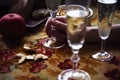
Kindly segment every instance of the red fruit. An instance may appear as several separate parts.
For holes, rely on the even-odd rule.
[[[1,16],[0,23],[0,33],[4,36],[2,37],[9,38],[18,38],[23,36],[25,31],[25,21],[22,16],[18,15],[20,14],[12,13],[8,13],[10,14],[7,14],[2,17]]]

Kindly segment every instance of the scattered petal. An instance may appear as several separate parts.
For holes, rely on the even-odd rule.
[[[26,57],[27,56],[23,56],[23,58],[22,56],[18,62],[19,64],[24,62]]]
[[[36,54],[34,58],[34,60],[43,59],[47,59],[48,57],[48,56],[41,54]]]
[[[58,65],[59,68],[62,69],[71,69],[73,66],[73,64],[71,60],[69,59],[65,59],[64,62],[60,62]]]
[[[114,56],[110,61],[109,63],[112,64],[116,65],[120,65],[120,56]]]
[[[117,68],[112,70],[111,70],[103,74],[107,77],[112,79],[110,80],[120,80],[120,72]]]
[[[27,54],[26,59],[34,60],[35,56],[36,55],[28,55]]]
[[[33,63],[32,62],[32,67],[30,69],[31,72],[36,73],[40,72],[42,68],[43,69],[47,67],[47,65],[43,62],[45,61],[37,61]]]

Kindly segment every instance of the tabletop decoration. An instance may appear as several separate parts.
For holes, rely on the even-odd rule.
[[[26,42],[23,46],[23,51],[27,53],[32,54],[35,52],[35,48],[32,42]]]
[[[99,61],[97,61],[91,58],[91,56],[89,55],[83,54],[87,52],[84,51],[83,53],[81,50],[81,55],[82,53],[81,57],[81,61],[79,63],[78,68],[80,68],[88,72],[92,75],[98,75],[99,74],[95,69],[100,66],[101,66],[101,62],[100,64]],[[62,50],[62,55],[61,53],[57,53],[56,55],[58,58],[58,64],[56,66],[61,70],[70,69],[74,67],[70,59],[69,58],[71,52],[70,51],[67,47],[67,50],[64,46],[64,50]],[[65,53],[70,53],[68,55]],[[84,57],[85,56],[87,57]],[[53,59],[54,61],[54,58]],[[93,66],[95,67],[92,67]]]
[[[6,73],[11,71],[10,68],[11,64],[12,65],[14,61],[13,59],[15,58],[15,54],[14,51],[7,49],[3,50],[0,50],[0,73]]]
[[[113,56],[113,58],[108,62],[111,64],[115,64],[113,65],[119,66],[120,64],[120,56]]]
[[[36,61],[30,65],[32,65],[32,67],[30,69],[31,72],[36,73],[40,72],[41,70],[46,68],[47,66],[44,61]]]
[[[120,80],[120,69],[118,68],[120,64],[120,56],[117,55],[113,56],[113,57],[109,62],[109,64],[114,64],[112,65],[118,66],[118,67],[111,70],[108,70],[108,71],[104,73],[105,74],[103,75],[111,80]]]
[[[65,70],[65,69],[69,69],[73,68],[73,64],[71,60],[69,59],[65,59],[64,62],[59,62],[59,64],[57,65],[60,69]]]
[[[103,74],[107,77],[111,79],[109,80],[120,80],[120,70],[116,68],[114,69],[109,71]]]
[[[15,39],[16,38],[20,38],[24,36],[26,27],[25,26],[25,22],[24,18],[20,15],[16,13],[9,13],[7,14],[6,14],[0,18],[0,32],[4,38]]]
[[[1,60],[0,65],[0,73],[7,73],[11,71],[11,66],[14,65],[16,69],[22,69],[20,70],[25,71],[27,70],[33,73],[37,73],[41,71],[41,70],[46,68],[47,67],[47,63],[46,65],[45,60],[52,56],[52,55],[54,52],[54,50],[47,48],[45,48],[45,47],[41,45],[42,39],[40,38],[41,39],[36,39],[32,42],[33,41],[28,41],[24,42],[23,46],[20,46],[18,50],[18,48],[16,49],[8,49],[0,50],[0,57],[1,55],[0,62]]]
[[[48,57],[48,56],[41,54],[31,55],[27,55],[22,53],[19,53],[15,55],[21,58],[20,59],[18,62],[19,63],[21,63],[25,61],[25,59],[32,60],[36,61],[37,60],[40,58],[43,59],[47,59]]]
[[[43,69],[45,69],[47,67],[47,63],[46,65],[45,60],[46,60],[50,57],[51,57],[54,52],[54,50],[44,47],[41,42],[42,42],[43,39],[39,38],[41,39],[35,39],[35,40],[31,42],[32,41],[26,41],[24,45],[23,46],[22,51],[23,49],[23,53],[21,53],[15,54],[20,58],[18,62],[19,63],[21,63],[22,64],[20,68],[25,68],[23,67],[28,66],[27,69],[29,69],[31,72],[36,73],[40,72],[42,68]],[[19,66],[18,67],[19,69]]]

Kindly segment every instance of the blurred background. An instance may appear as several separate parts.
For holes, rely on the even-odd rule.
[[[34,9],[35,10],[42,8],[46,8],[45,0],[0,0],[0,17],[9,12],[15,12],[20,14],[21,15],[26,19]],[[91,4],[92,6],[96,6],[97,5],[96,1],[97,3],[97,0],[91,0],[92,3]],[[117,7],[116,9],[120,10],[120,0],[118,0]],[[65,4],[65,0],[62,0],[61,4]]]

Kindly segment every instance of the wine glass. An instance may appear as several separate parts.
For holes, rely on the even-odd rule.
[[[99,16],[98,21],[98,30],[99,36],[101,39],[101,51],[96,53],[92,55],[93,58],[101,61],[108,61],[112,59],[113,58],[113,54],[111,52],[107,52],[104,50],[105,46],[105,42],[106,40],[109,36],[111,31],[112,21],[116,6],[117,0],[98,0],[98,18]]]
[[[66,16],[67,28],[67,37],[68,43],[71,48],[73,53],[71,57],[72,58],[70,58],[74,65],[74,68],[72,69],[68,69],[61,72],[58,76],[58,80],[91,80],[90,75],[86,72],[83,70],[78,69],[78,64],[80,60],[79,54],[78,54],[80,49],[82,48],[85,41],[86,29],[86,20],[89,14],[89,10],[90,0],[66,0],[66,10],[67,18]]]
[[[43,42],[42,42],[45,47],[52,48],[56,49],[59,48],[63,47],[65,45],[63,43],[59,42],[58,41],[54,35],[53,32],[56,31],[55,26],[51,25],[51,37],[49,38],[44,39]],[[46,5],[47,5],[49,12],[50,10],[50,15],[55,22],[55,20],[57,11],[59,6],[61,2],[61,0],[46,0]]]

